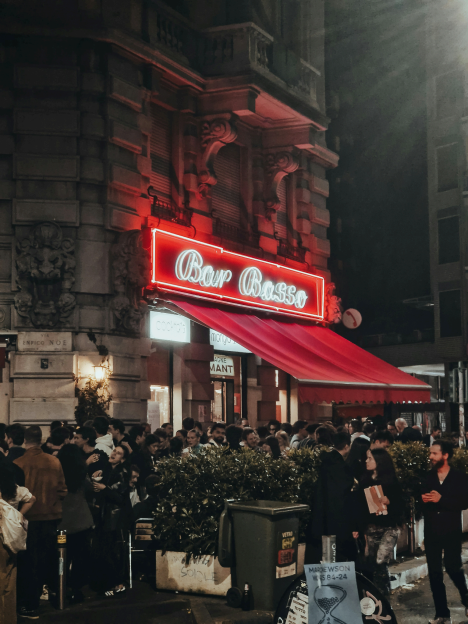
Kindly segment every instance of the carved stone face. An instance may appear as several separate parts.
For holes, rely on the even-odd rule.
[[[18,254],[16,259],[17,277],[16,281],[20,290],[15,297],[15,305],[18,315],[28,320],[24,323],[40,328],[53,328],[61,321],[65,321],[72,312],[76,304],[74,296],[69,292],[75,280],[74,275],[75,266],[74,249],[74,242],[70,239],[63,239],[61,228],[57,224],[45,222],[36,226],[30,235],[18,242],[17,247]]]

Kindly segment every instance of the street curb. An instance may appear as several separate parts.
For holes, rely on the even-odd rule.
[[[390,576],[396,577],[396,580],[390,582],[391,590],[394,590],[405,585],[411,584],[420,579],[428,575],[428,569],[425,555],[402,563],[389,566],[389,570]],[[462,551],[462,560],[463,564],[468,564],[468,551],[464,548]]]
[[[190,599],[191,614],[194,624],[214,624],[214,621],[208,611],[205,605],[198,599]]]

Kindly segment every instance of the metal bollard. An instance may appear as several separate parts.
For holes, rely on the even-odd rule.
[[[328,536],[323,535],[322,538],[322,563],[336,563],[336,536],[332,535]]]
[[[66,530],[58,530],[57,533],[58,561],[58,610],[65,610],[66,588],[66,545],[67,543]]]

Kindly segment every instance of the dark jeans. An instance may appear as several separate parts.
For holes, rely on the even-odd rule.
[[[94,591],[101,592],[107,591],[124,582],[125,570],[125,545],[123,541],[123,532],[120,530],[107,531],[100,527],[95,530],[93,539],[92,554],[92,564],[90,584]]]
[[[464,605],[468,607],[468,591],[461,559],[462,536],[461,532],[453,534],[440,536],[425,536],[425,544],[430,584],[435,606],[436,617],[442,617],[446,618],[450,617],[450,612],[448,608],[445,585],[443,580],[442,557],[442,551],[444,551],[444,560],[445,570],[460,593],[461,600]]]
[[[68,581],[67,585],[71,588],[73,592],[79,590],[88,583],[90,566],[90,554],[91,536],[92,530],[88,529],[77,533],[67,535],[67,567],[69,571]]]
[[[27,550],[18,552],[17,600],[18,607],[24,606],[29,609],[37,609],[44,585],[47,584],[51,592],[56,592],[58,583],[58,557],[56,532],[59,520],[51,520],[47,521],[30,521],[28,527]]]

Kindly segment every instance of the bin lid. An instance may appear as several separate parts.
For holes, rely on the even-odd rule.
[[[237,511],[243,511],[270,516],[274,516],[290,514],[300,514],[309,511],[309,506],[304,504],[297,504],[274,501],[256,500],[254,501],[228,501],[227,503],[230,510]]]

